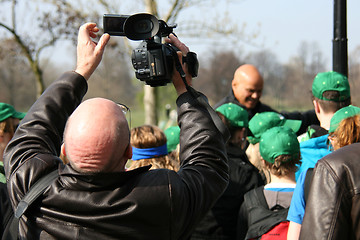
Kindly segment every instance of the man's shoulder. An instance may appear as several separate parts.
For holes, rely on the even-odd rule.
[[[327,183],[332,181],[337,183],[333,190],[335,191],[338,190],[345,191],[347,196],[351,198],[355,195],[358,195],[358,191],[356,190],[360,188],[360,175],[358,174],[360,170],[359,162],[360,160],[360,142],[355,144],[351,144],[341,148],[335,151],[321,159],[317,163],[314,173],[317,177],[316,179],[322,183]],[[329,178],[333,180],[327,179]]]
[[[337,150],[326,156],[320,160],[319,159],[319,164],[324,164],[334,169],[347,171],[360,170],[358,163],[360,160],[360,143],[355,143],[343,147]]]
[[[232,90],[230,90],[230,92],[223,98],[215,104],[214,104],[213,108],[215,109],[224,104],[229,103],[233,103],[241,106],[240,104],[235,97]]]
[[[256,107],[258,113],[259,112],[278,112],[269,106],[269,105],[262,103],[260,100]]]

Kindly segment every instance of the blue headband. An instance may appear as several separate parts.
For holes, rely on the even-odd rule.
[[[132,160],[137,161],[135,160],[146,159],[162,156],[168,154],[167,147],[167,146],[165,143],[164,145],[157,147],[151,148],[147,148],[139,149],[141,148],[132,147],[133,154],[132,156]]]

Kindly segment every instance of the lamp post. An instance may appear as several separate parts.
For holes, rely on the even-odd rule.
[[[347,9],[346,0],[334,0],[334,27],[333,50],[333,71],[335,71],[343,74],[348,77],[348,59],[347,36]]]

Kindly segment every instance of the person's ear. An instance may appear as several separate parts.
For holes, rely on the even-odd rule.
[[[66,154],[64,142],[61,146],[61,154],[66,157]]]
[[[242,130],[243,137],[246,138],[247,134],[247,128],[245,127],[243,127]]]
[[[314,108],[316,113],[320,113],[320,107],[318,101],[314,100],[313,99]]]
[[[236,82],[235,77],[232,81],[232,88],[235,88],[237,85],[237,80]]]
[[[132,145],[129,143],[124,153],[124,157],[128,158],[126,159],[131,159],[132,157],[133,152],[132,151]]]
[[[60,153],[60,158],[63,162],[64,164],[68,164],[69,162],[69,161],[66,155],[65,145],[64,142],[61,146]]]
[[[261,163],[263,167],[267,166],[265,165],[265,161],[261,156]]]

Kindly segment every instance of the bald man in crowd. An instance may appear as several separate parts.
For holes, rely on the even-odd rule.
[[[125,164],[132,155],[129,127],[122,109],[113,101],[102,98],[96,98],[81,102],[87,90],[87,82],[101,60],[104,49],[110,38],[108,34],[103,34],[97,44],[92,39],[99,30],[94,23],[87,23],[80,27],[77,50],[77,66],[75,71],[65,73],[58,80],[51,84],[30,109],[15,133],[5,152],[4,162],[10,198],[14,209],[37,180],[54,170],[58,171],[58,177],[20,219],[19,235],[20,239],[187,239],[196,225],[223,192],[228,182],[228,167],[224,140],[212,120],[208,111],[188,92],[178,72],[174,71],[172,81],[177,93],[178,121],[181,129],[180,138],[181,151],[180,156],[181,166],[178,172],[165,169],[149,170],[151,165],[125,172]],[[180,59],[190,51],[187,47],[171,34],[167,40],[182,51],[177,53]],[[61,150],[70,163],[64,164],[58,157]],[[185,64],[186,80],[190,85],[191,79]]]
[[[229,102],[234,103],[244,108],[248,111],[249,117],[249,121],[256,113],[267,112],[278,112],[266,104],[265,104],[260,101],[262,94],[264,83],[263,77],[255,66],[250,64],[244,64],[237,68],[234,74],[234,77],[232,81],[232,87],[231,92],[214,106],[215,109],[220,106],[224,104]],[[280,112],[285,118],[290,119],[301,120],[302,124],[299,131],[296,133],[299,135],[306,132],[308,126],[315,124],[319,125],[319,122],[317,118],[314,110],[303,112]]]
[[[260,102],[260,99],[262,94],[264,82],[262,76],[254,65],[248,64],[244,64],[237,68],[234,74],[234,77],[232,81],[232,90],[229,95],[224,98],[219,102],[215,106],[215,108],[229,102],[235,103],[239,105],[247,110],[249,114],[249,120],[258,112],[266,112],[270,111],[272,112],[276,111],[269,106]]]

